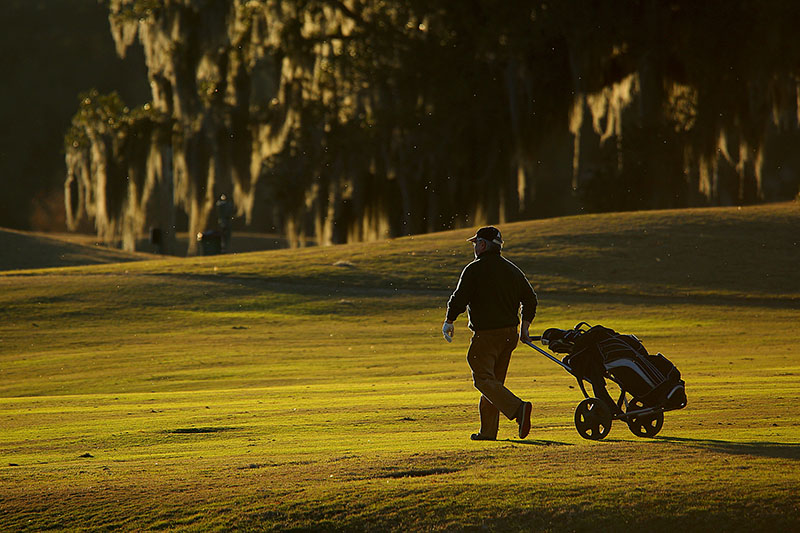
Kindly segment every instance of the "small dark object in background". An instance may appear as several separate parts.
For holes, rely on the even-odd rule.
[[[151,227],[149,234],[149,241],[152,247],[154,253],[163,254],[163,241],[162,230],[157,227]]]
[[[200,245],[199,252],[204,256],[217,255],[221,253],[222,249],[222,236],[220,231],[216,230],[208,230],[197,234],[197,240]]]
[[[162,240],[162,236],[160,228],[154,227],[150,227],[150,243],[155,246],[160,246]]]

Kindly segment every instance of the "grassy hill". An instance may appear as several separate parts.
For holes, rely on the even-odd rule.
[[[136,244],[137,253],[131,253],[99,243],[96,236],[77,233],[53,233],[29,232],[0,228],[0,270],[32,270],[36,269],[109,263],[117,263],[158,258],[155,247],[149,242],[149,238],[140,238]],[[284,248],[288,246],[286,239],[279,235],[251,232],[235,232],[231,244],[231,253],[239,253]],[[189,235],[184,232],[177,234],[175,254],[184,257],[188,247]]]
[[[508,387],[534,403],[534,428],[526,441],[514,437],[514,423],[502,422],[499,442],[474,443],[467,436],[477,428],[477,399],[464,358],[469,338],[465,317],[458,321],[454,343],[444,344],[440,332],[446,300],[471,252],[465,230],[364,244],[0,273],[0,524],[14,530],[53,528],[339,530],[620,530],[750,530],[752,525],[795,530],[800,524],[800,416],[794,406],[800,396],[798,234],[800,207],[792,203],[756,207],[592,215],[502,225],[507,256],[527,272],[541,299],[534,330],[586,321],[637,334],[651,351],[662,351],[679,366],[688,384],[689,406],[668,414],[657,439],[637,439],[619,420],[602,443],[581,440],[572,424],[573,410],[582,397],[572,377],[524,345],[514,353]]]
[[[0,271],[48,268],[134,261],[153,258],[151,254],[126,252],[116,249],[94,244],[94,239],[87,239],[72,235],[52,235],[44,233],[26,232],[0,228]]]

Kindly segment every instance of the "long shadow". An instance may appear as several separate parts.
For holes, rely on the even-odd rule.
[[[222,274],[174,273],[164,272],[144,274],[164,278],[192,279],[243,288],[307,294],[316,293],[333,293],[343,295],[366,296],[408,294],[437,296],[447,298],[449,288],[426,284],[420,284],[415,280],[408,280],[383,274],[343,271],[333,271],[311,283],[306,277],[287,274],[271,277],[254,274],[233,275],[228,273]],[[575,291],[548,290],[550,297],[568,301],[587,302],[612,302],[626,304],[653,301],[681,303],[688,297],[683,294],[673,294],[658,290],[651,291],[643,286],[636,286],[642,291],[636,294],[626,291],[605,291],[597,294],[585,293],[576,296]],[[777,309],[800,309],[800,299],[795,296],[751,296],[711,294],[702,296],[691,296],[693,305],[732,305],[746,307],[763,307]]]
[[[800,300],[797,296],[775,297],[758,297],[738,295],[722,295],[718,294],[700,295],[670,294],[666,292],[653,291],[649,292],[647,288],[640,286],[641,291],[638,295],[623,291],[612,291],[596,293],[584,292],[576,295],[575,291],[570,292],[557,290],[548,291],[548,296],[552,299],[574,302],[596,302],[630,304],[646,302],[671,303],[685,303],[689,297],[692,305],[718,306],[761,307],[775,309],[800,309]]]
[[[498,441],[503,442],[507,442],[515,444],[531,445],[538,446],[574,446],[574,444],[570,443],[540,439],[527,439],[523,440],[519,439],[498,439]]]
[[[680,444],[686,444],[691,446],[722,453],[726,453],[734,455],[748,455],[760,457],[800,460],[800,444],[788,443],[760,442],[754,442],[746,443],[712,439],[698,439],[678,437],[670,437],[658,436],[653,439],[659,441]]]

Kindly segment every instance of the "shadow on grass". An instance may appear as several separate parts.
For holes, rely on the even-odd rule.
[[[233,427],[190,427],[186,428],[178,428],[166,431],[166,433],[177,434],[206,434],[215,433],[233,430],[238,429]]]
[[[513,444],[518,444],[540,446],[573,446],[573,444],[563,442],[540,439],[502,439],[498,441],[513,443]]]
[[[428,468],[426,469],[394,470],[373,476],[373,478],[388,478],[397,479],[401,478],[422,477],[444,474],[454,473],[460,471],[460,469],[454,468]]]
[[[726,453],[736,455],[748,455],[761,457],[800,460],[800,444],[788,443],[760,442],[752,442],[746,443],[712,439],[699,439],[676,437],[654,437],[657,441],[674,443],[687,445],[721,453]]]

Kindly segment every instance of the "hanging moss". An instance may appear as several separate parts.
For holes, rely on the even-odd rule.
[[[633,209],[763,201],[797,193],[800,160],[779,147],[797,137],[800,51],[791,22],[800,12],[793,3],[655,1],[609,2],[471,2],[470,7],[443,0],[420,2],[361,0],[107,0],[111,30],[121,55],[136,40],[143,45],[152,95],[146,120],[120,110],[122,103],[111,97],[98,107],[81,108],[67,140],[69,219],[73,225],[84,215],[94,219],[102,237],[127,243],[148,224],[169,224],[177,208],[188,214],[191,235],[205,228],[219,193],[231,194],[240,216],[282,229],[294,245],[362,240],[588,210]],[[149,206],[157,195],[169,195],[172,210],[161,208],[157,219]]]

